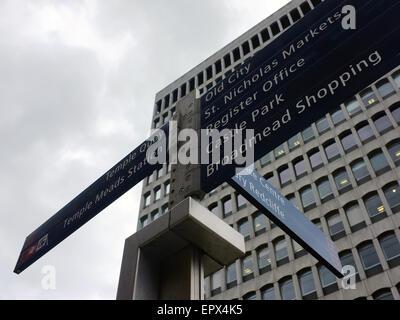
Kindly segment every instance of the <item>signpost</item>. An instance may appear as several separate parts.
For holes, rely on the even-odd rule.
[[[252,204],[283,230],[338,277],[343,277],[341,264],[336,247],[332,240],[319,229],[301,212],[288,200],[259,174],[255,170],[248,174],[238,174],[229,180],[229,183]]]
[[[14,270],[17,275],[87,222],[142,180],[149,175],[155,170],[160,168],[163,164],[150,165],[147,161],[146,154],[148,147],[162,137],[161,131],[157,131],[148,139],[140,145],[91,185],[44,223],[27,237],[24,244]],[[168,138],[169,123],[160,128],[164,133]]]
[[[201,128],[206,129],[254,129],[254,137],[245,146],[246,152],[254,152],[255,161],[260,158],[326,114],[332,109],[400,64],[400,26],[397,22],[400,11],[400,2],[388,0],[374,1],[356,0],[337,1],[333,0],[324,2],[275,40],[242,65],[202,96]],[[209,192],[235,174],[235,166],[223,162],[213,163],[203,164],[201,184],[203,191]],[[345,30],[342,25],[342,8],[345,4],[355,6],[357,14],[357,28],[353,30]],[[223,145],[213,147],[213,152],[223,153]],[[231,158],[234,164],[235,156],[233,151]]]

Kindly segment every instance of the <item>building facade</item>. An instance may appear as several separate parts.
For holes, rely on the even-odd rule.
[[[206,195],[202,202],[211,211],[244,235],[246,242],[246,256],[205,279],[205,299],[268,299],[400,299],[400,168],[400,65],[313,124],[266,155],[256,163],[257,170],[301,210],[310,220],[335,241],[343,265],[353,265],[356,270],[356,289],[344,289],[341,282],[314,258],[225,183]],[[196,88],[203,94],[210,88],[321,3],[321,0],[294,0],[289,3],[159,92],[156,97],[151,128],[158,128],[173,117],[177,101]],[[169,166],[165,165],[144,181],[137,229],[143,228],[168,210],[168,198],[170,186]]]

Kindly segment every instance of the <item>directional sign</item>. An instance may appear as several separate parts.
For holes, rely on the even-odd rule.
[[[149,164],[146,155],[148,148],[155,142],[164,137],[168,137],[169,124],[166,124],[124,158],[101,177],[44,223],[26,238],[14,271],[17,275],[87,222],[143,179],[148,176],[155,170],[160,168],[163,164],[157,164],[153,165]],[[161,129],[165,134],[161,134]],[[164,145],[168,145],[167,141]]]
[[[332,0],[324,2],[271,43],[242,65],[201,97],[201,125],[203,129],[254,129],[255,138],[246,143],[243,149],[247,152],[254,152],[255,160],[260,158],[326,114],[331,110],[400,64],[400,26],[397,22],[400,14],[400,2],[389,0],[371,1],[361,0]],[[212,163],[210,153],[210,164],[203,164],[201,185],[204,192],[208,192],[235,174],[235,166],[222,162]],[[344,5],[351,5],[356,8],[357,28],[353,30],[345,30],[342,25],[342,9]],[[223,153],[223,146],[214,146],[213,151]],[[230,160],[234,162],[237,152],[233,152]]]
[[[256,171],[251,171],[249,175],[242,174],[238,174],[229,180],[230,185],[234,188],[277,225],[294,239],[305,249],[322,263],[339,278],[343,277],[341,263],[334,242],[318,228],[286,198],[270,184]]]

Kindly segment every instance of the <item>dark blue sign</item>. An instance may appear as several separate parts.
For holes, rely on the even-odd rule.
[[[259,174],[255,171],[252,171],[247,175],[239,173],[229,180],[230,184],[251,203],[302,246],[305,249],[323,264],[338,277],[343,277],[341,263],[334,242],[318,228],[301,212],[288,200]]]
[[[153,165],[149,164],[146,155],[148,148],[155,142],[164,137],[168,137],[169,124],[166,124],[138,147],[130,153],[101,177],[55,214],[27,237],[25,241],[16,265],[14,272],[19,274],[38,259],[70,235],[95,216],[143,179],[162,166],[162,164],[157,164]],[[168,146],[168,141],[164,144]],[[160,132],[164,131],[164,135]]]
[[[400,2],[389,0],[374,1],[358,0],[329,0],[321,4],[270,44],[255,54],[255,56],[236,68],[234,72],[201,97],[202,112],[201,127],[205,129],[254,129],[255,137],[241,149],[247,152],[254,152],[255,161],[325,115],[331,110],[400,64],[400,25],[396,22],[400,13]],[[204,192],[208,192],[235,174],[235,166],[223,162],[213,163],[210,152],[209,160],[210,164],[203,164],[201,185]],[[356,10],[357,26],[356,30],[345,30],[342,25],[342,9],[344,5],[353,5]],[[224,155],[223,145],[217,144],[208,149]],[[230,160],[234,161],[238,153],[235,149]]]

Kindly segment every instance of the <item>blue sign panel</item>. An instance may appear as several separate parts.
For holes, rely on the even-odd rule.
[[[400,64],[400,26],[397,22],[400,11],[400,2],[389,0],[374,1],[358,0],[329,0],[321,4],[270,44],[239,66],[233,72],[203,95],[201,99],[201,128],[206,129],[254,129],[254,137],[241,148],[247,152],[254,152],[255,160],[260,158],[317,120]],[[209,164],[203,164],[201,185],[204,192],[210,191],[235,174],[235,166],[223,161],[212,163],[212,152],[225,154],[224,145],[208,142]],[[345,30],[342,24],[343,15],[342,8],[346,5],[353,5],[356,10],[356,30]],[[238,154],[237,150],[233,150],[230,159],[233,163]]]
[[[239,173],[229,180],[229,183],[252,204],[283,230],[338,277],[343,277],[341,263],[334,242],[318,228],[301,212],[288,200],[259,174],[255,171],[251,171],[251,173],[247,175]]]
[[[27,237],[25,241],[16,265],[14,272],[19,274],[38,259],[74,232],[143,179],[162,166],[162,164],[157,164],[153,165],[149,164],[146,155],[148,148],[155,142],[164,137],[168,137],[169,124],[166,124],[124,158],[101,177],[44,223]],[[168,146],[168,141],[164,144]],[[164,135],[160,132],[163,131]]]

